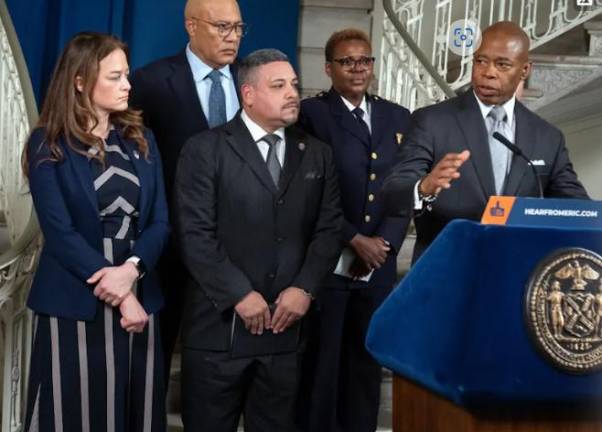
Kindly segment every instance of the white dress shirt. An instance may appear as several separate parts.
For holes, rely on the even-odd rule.
[[[364,95],[360,104],[358,107],[362,109],[363,113],[362,117],[364,121],[367,125],[370,132],[372,134],[370,115],[370,106],[367,102],[365,95]],[[348,101],[345,97],[341,96],[342,101],[349,110],[352,111],[357,107]]]
[[[266,162],[270,145],[263,140],[263,136],[270,134],[251,119],[243,109],[241,113],[241,118],[249,131],[259,150],[264,160]],[[284,166],[285,150],[286,149],[285,132],[284,128],[280,128],[273,132],[273,134],[278,135],[281,139],[276,145],[276,154],[282,168]]]

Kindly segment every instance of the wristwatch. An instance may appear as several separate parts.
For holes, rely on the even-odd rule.
[[[314,296],[308,291],[302,288],[299,288],[306,297],[307,297],[312,301],[314,300]]]
[[[437,198],[437,194],[426,194],[422,192],[421,191],[420,187],[426,176],[421,178],[417,186],[418,196],[420,200],[425,202],[426,204],[430,204],[434,202]]]
[[[132,256],[125,261],[130,262],[131,262],[135,265],[137,272],[138,270],[138,275],[137,280],[141,280],[145,275],[147,271],[147,269],[143,261],[137,256]]]

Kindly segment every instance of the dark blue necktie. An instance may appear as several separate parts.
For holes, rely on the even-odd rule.
[[[366,122],[364,121],[363,116],[364,112],[360,107],[356,107],[356,108],[352,110],[352,113],[356,119],[359,123],[363,132],[365,135],[367,142],[371,141],[370,140],[370,136],[371,136],[370,130]]]
[[[214,69],[208,76],[212,82],[209,95],[209,113],[208,122],[210,129],[221,125],[227,122],[225,94],[221,82],[221,77],[222,75],[220,71]]]

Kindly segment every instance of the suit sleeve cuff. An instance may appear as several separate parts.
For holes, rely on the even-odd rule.
[[[349,244],[353,238],[358,232],[358,229],[352,224],[345,220],[343,224],[342,231],[342,235],[344,244]]]
[[[413,192],[414,200],[414,210],[419,211],[423,209],[423,200],[421,200],[419,194],[418,189],[421,179],[420,179],[415,183],[414,188],[414,194]]]
[[[135,256],[132,256],[127,259],[126,258],[126,262],[131,262],[136,265],[141,261],[140,257],[133,255]]]

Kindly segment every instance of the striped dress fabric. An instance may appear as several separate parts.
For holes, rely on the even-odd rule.
[[[137,334],[127,333],[120,325],[120,311],[98,300],[94,321],[79,321],[35,313],[33,341],[25,432],[154,432],[165,431],[166,426],[164,400],[163,363],[157,318],[152,314],[143,333]],[[104,166],[95,159],[90,160],[104,234],[103,242],[104,254],[109,261],[117,265],[121,264],[128,258],[135,239],[138,201],[140,184],[133,165],[117,131],[113,129],[106,140]],[[143,292],[134,288],[137,297],[142,300]]]

